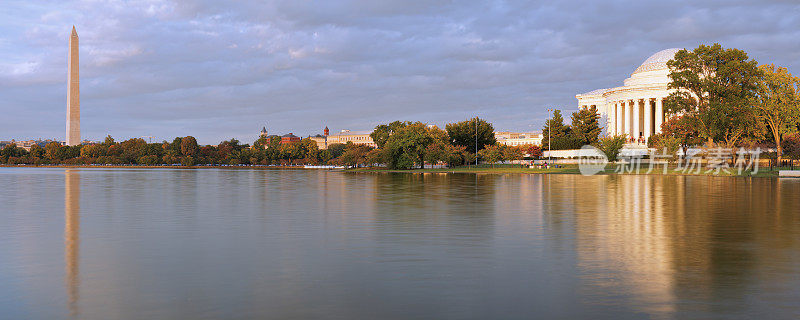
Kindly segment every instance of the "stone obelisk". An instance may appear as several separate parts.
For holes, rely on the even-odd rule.
[[[66,130],[66,144],[69,146],[75,146],[81,144],[80,126],[79,69],[79,49],[78,36],[74,26],[73,26],[69,42],[68,65],[68,86],[67,107]]]

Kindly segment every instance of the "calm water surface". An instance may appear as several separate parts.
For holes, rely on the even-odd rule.
[[[56,169],[0,168],[0,319],[198,319],[202,318],[347,319],[396,319],[419,318],[472,319],[587,318],[800,318],[800,180],[657,176],[491,175],[451,174],[358,174],[328,171],[131,169]]]

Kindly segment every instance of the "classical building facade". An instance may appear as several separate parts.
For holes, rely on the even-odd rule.
[[[342,130],[338,133],[330,134],[327,126],[324,131],[324,135],[316,135],[309,138],[315,141],[320,149],[327,149],[332,144],[338,143],[345,144],[349,142],[360,145],[367,145],[374,148],[377,148],[377,143],[376,145],[370,136],[371,131],[358,131]]]
[[[541,145],[543,138],[542,132],[494,132],[495,137],[498,143],[504,145],[512,146],[529,145]]]
[[[669,69],[666,64],[681,49],[673,48],[657,52],[648,58],[623,82],[623,86],[606,89],[600,89],[576,95],[580,109],[595,106],[600,114],[607,119],[606,129],[608,134],[625,135],[633,141],[644,143],[653,135],[661,132],[661,126],[665,119],[663,100],[671,93],[667,88],[669,81]]]

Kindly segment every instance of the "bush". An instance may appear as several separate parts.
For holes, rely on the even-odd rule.
[[[783,154],[788,157],[795,160],[800,159],[800,133],[794,133],[785,135],[782,142],[782,146]]]
[[[624,145],[626,141],[626,137],[623,135],[617,135],[613,136],[606,136],[601,138],[597,144],[598,149],[600,149],[607,157],[609,162],[613,162],[617,161],[618,155],[620,151]]]
[[[190,156],[186,156],[181,158],[181,165],[184,166],[193,166],[195,163],[194,158]]]
[[[657,153],[665,153],[673,156],[672,161],[677,160],[677,153],[681,146],[681,138],[671,135],[661,134],[657,134],[652,136],[648,142],[648,147],[655,148]]]
[[[138,164],[143,165],[148,165],[150,166],[155,165],[159,163],[159,157],[154,155],[149,155],[147,156],[143,156],[138,159]]]

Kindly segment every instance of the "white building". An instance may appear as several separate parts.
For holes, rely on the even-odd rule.
[[[624,82],[623,86],[606,89],[600,89],[577,95],[579,108],[586,108],[594,105],[600,114],[607,119],[606,129],[609,134],[625,135],[640,142],[645,143],[650,136],[661,132],[661,125],[665,120],[665,115],[663,109],[663,99],[667,97],[671,91],[667,90],[669,69],[666,64],[681,49],[673,48],[660,51],[647,58]]]
[[[541,132],[494,132],[495,137],[498,143],[504,145],[510,146],[531,145],[541,145],[543,138],[543,136]]]

